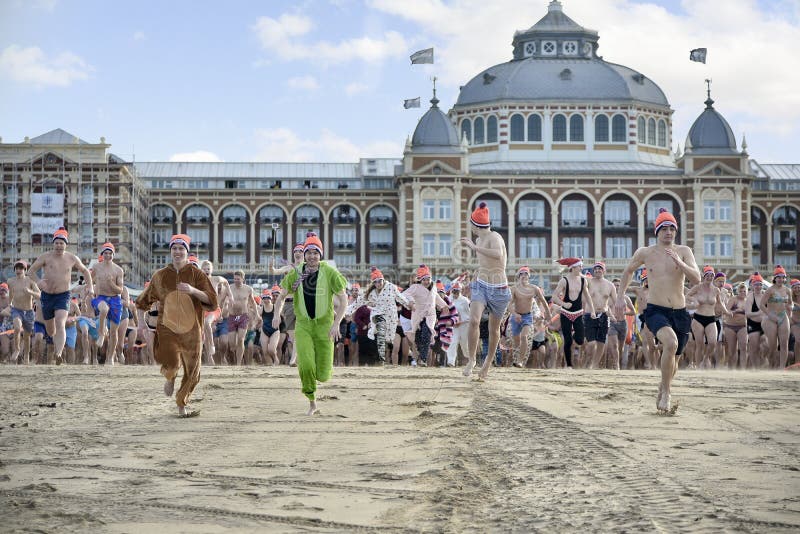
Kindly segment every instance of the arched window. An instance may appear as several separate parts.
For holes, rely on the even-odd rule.
[[[464,119],[461,124],[462,139],[466,135],[468,143],[472,144],[472,125],[470,119]]]
[[[498,127],[497,116],[492,115],[487,118],[487,143],[497,143],[498,137]]]
[[[608,117],[602,114],[595,117],[595,142],[609,142],[609,130]]]
[[[663,119],[658,121],[658,146],[662,147],[666,147],[667,145],[666,123]]]
[[[515,114],[511,116],[510,123],[510,139],[512,142],[525,140],[525,135],[524,128],[525,124],[524,117],[519,114]]]
[[[474,119],[474,144],[484,144],[484,120],[481,116]]]
[[[651,117],[648,121],[647,136],[647,144],[655,146],[656,144],[656,121]]]
[[[618,114],[613,117],[612,122],[612,142],[626,142],[626,119],[624,115]]]
[[[570,126],[569,131],[570,141],[575,142],[580,142],[584,141],[584,127],[583,118],[580,114],[575,114],[570,117]]]
[[[557,114],[553,117],[552,130],[552,137],[554,142],[564,142],[567,140],[567,136],[566,119],[564,115]]]
[[[542,142],[542,123],[541,118],[538,114],[533,114],[528,117],[528,127],[527,140],[531,141]]]
[[[646,143],[646,122],[644,117],[639,117],[637,122],[638,128],[638,143],[642,144]]]

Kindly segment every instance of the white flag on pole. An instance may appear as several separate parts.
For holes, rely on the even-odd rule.
[[[435,49],[431,48],[420,50],[414,53],[410,57],[412,64],[434,64],[434,50]]]
[[[420,97],[417,97],[413,99],[408,99],[404,100],[404,107],[405,109],[414,108],[419,108],[420,106]]]

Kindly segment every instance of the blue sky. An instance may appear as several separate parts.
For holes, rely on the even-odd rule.
[[[440,106],[446,111],[455,103],[459,88],[486,67],[510,60],[513,31],[528,28],[546,14],[548,1],[339,0],[294,2],[242,1],[188,1],[0,0],[0,134],[5,142],[18,142],[59,127],[93,143],[104,135],[117,155],[142,161],[194,160],[217,161],[355,161],[360,157],[401,157],[404,143],[428,105],[432,76],[438,76]],[[706,77],[713,78],[712,95],[740,142],[744,131],[751,156],[763,163],[800,163],[800,73],[795,52],[800,40],[800,0],[653,1],[621,0],[562,0],[564,12],[581,25],[599,31],[601,56],[640,71],[660,85],[675,111],[673,139],[682,145],[691,122],[702,112]],[[436,49],[436,65],[410,65],[408,57],[413,51],[431,46]],[[709,48],[707,65],[688,62],[688,50],[702,46]],[[423,108],[403,110],[403,99],[422,96]]]

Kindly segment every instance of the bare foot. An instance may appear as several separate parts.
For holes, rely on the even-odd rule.
[[[9,357],[8,362],[11,363],[16,363],[18,359],[20,351],[18,350],[17,350],[13,352],[12,353]]]
[[[63,363],[63,359],[61,355],[57,355],[55,358],[55,361],[56,365],[60,365]]]
[[[671,394],[661,391],[663,392],[660,392],[657,404],[657,409],[659,413],[666,413],[670,412],[670,408]]]
[[[195,417],[200,415],[200,410],[194,410],[187,406],[179,406],[178,409],[179,413],[179,417],[184,418],[188,418]]]
[[[174,381],[172,381],[166,380],[164,386],[164,392],[167,397],[171,397],[174,391]]]
[[[309,406],[309,408],[306,414],[306,415],[311,416],[317,414],[319,411],[317,405],[315,401],[310,401]]]
[[[657,398],[657,410],[660,410],[661,403],[663,391],[663,383],[659,383]]]
[[[473,369],[475,366],[475,361],[471,360],[469,360],[464,368],[463,373],[464,377],[470,377],[472,374]]]

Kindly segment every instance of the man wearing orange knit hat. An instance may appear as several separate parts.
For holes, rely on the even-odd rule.
[[[123,307],[122,298],[124,273],[122,268],[113,262],[116,249],[112,243],[108,242],[101,246],[101,260],[93,268],[93,281],[95,285],[97,295],[92,301],[92,305],[98,318],[97,327],[98,337],[96,341],[98,348],[102,347],[107,334],[108,336],[108,346],[106,356],[106,365],[113,365],[118,341],[118,326],[122,319],[122,311]]]
[[[66,251],[68,243],[68,232],[63,226],[53,233],[53,250],[45,253],[37,258],[28,270],[28,275],[37,285],[41,291],[41,309],[46,328],[47,334],[53,338],[55,363],[59,366],[63,361],[62,354],[66,341],[66,323],[70,306],[70,297],[71,275],[73,268],[82,273],[86,282],[86,290],[88,294],[94,295],[94,288],[90,271],[77,256]],[[38,275],[39,268],[43,270],[44,276],[39,280]]]
[[[656,244],[638,249],[623,273],[616,304],[616,314],[621,317],[626,305],[624,297],[635,271],[642,265],[646,266],[648,273],[648,304],[644,311],[646,325],[661,343],[661,381],[658,392],[656,405],[659,413],[675,413],[671,406],[671,383],[678,367],[678,358],[682,353],[688,340],[691,329],[691,319],[687,311],[684,293],[684,284],[687,278],[691,285],[699,284],[701,277],[692,250],[686,246],[676,244],[678,225],[675,217],[662,207],[655,221]]]
[[[470,224],[472,234],[477,237],[475,243],[469,238],[462,238],[461,243],[476,253],[478,264],[478,268],[475,279],[470,283],[471,295],[469,345],[469,360],[462,374],[469,377],[475,364],[479,338],[479,328],[484,308],[489,310],[489,343],[487,355],[479,374],[479,381],[487,378],[499,342],[501,321],[511,298],[506,272],[507,254],[505,242],[500,234],[491,230],[489,210],[485,202],[481,202],[471,215]]]
[[[278,329],[280,325],[282,304],[288,295],[293,295],[296,320],[295,327],[298,371],[301,379],[302,391],[309,401],[308,415],[314,415],[317,411],[316,396],[317,382],[325,382],[331,378],[334,353],[334,342],[340,338],[340,324],[345,314],[347,303],[345,292],[347,284],[345,279],[333,265],[321,260],[323,253],[323,244],[315,232],[308,232],[304,247],[304,262],[294,267],[283,279],[280,284],[281,289],[275,304],[276,310],[273,317],[273,328]]]

